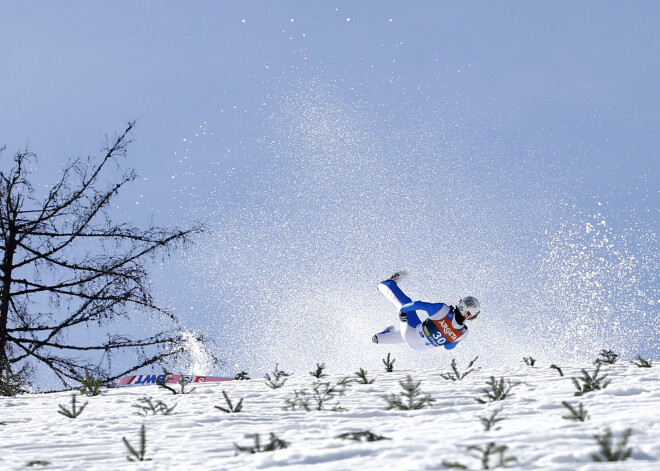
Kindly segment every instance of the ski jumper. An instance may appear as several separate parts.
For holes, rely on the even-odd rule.
[[[452,307],[443,303],[428,303],[420,301],[413,302],[408,296],[404,294],[396,283],[390,279],[378,284],[378,289],[399,311],[406,314],[407,318],[405,322],[401,322],[401,331],[389,330],[376,334],[379,344],[390,344],[405,343],[414,350],[421,351],[442,346],[446,349],[453,349],[460,340],[464,339],[468,330],[464,324],[459,322]],[[422,321],[417,314],[416,310],[422,310],[428,314],[428,318]]]

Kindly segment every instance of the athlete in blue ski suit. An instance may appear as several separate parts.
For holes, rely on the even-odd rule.
[[[379,344],[396,344],[405,343],[411,348],[418,351],[424,351],[430,348],[441,347],[452,350],[469,332],[464,320],[472,320],[480,313],[480,307],[478,301],[471,296],[461,300],[458,308],[442,303],[430,303],[419,301],[414,302],[400,289],[395,280],[406,275],[405,271],[396,274],[391,278],[378,284],[378,290],[398,309],[401,322],[401,330],[395,330],[393,326],[373,336],[372,341]],[[428,318],[421,320],[416,311],[418,310],[424,311],[428,314]]]

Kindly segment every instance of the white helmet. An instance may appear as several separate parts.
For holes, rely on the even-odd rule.
[[[480,303],[475,297],[471,296],[467,296],[459,301],[458,308],[459,311],[466,319],[471,320],[475,319],[481,310]]]

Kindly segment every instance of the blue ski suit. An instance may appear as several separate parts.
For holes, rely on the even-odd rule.
[[[467,327],[459,319],[448,304],[440,303],[430,303],[419,301],[414,302],[406,295],[393,280],[387,280],[378,284],[378,290],[402,313],[406,313],[406,321],[401,323],[401,330],[389,330],[376,334],[379,343],[389,344],[400,343],[406,343],[411,348],[418,351],[424,351],[430,348],[441,347],[448,349],[454,348],[460,340],[464,339],[468,331]],[[429,315],[422,321],[417,312],[419,310],[424,311]]]

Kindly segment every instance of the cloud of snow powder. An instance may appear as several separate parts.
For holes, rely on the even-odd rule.
[[[657,238],[647,223],[634,228],[621,221],[614,228],[602,212],[592,212],[559,196],[575,191],[568,167],[556,163],[553,150],[538,142],[522,139],[508,126],[488,126],[462,112],[460,98],[450,97],[438,84],[416,91],[397,89],[385,94],[376,87],[351,87],[339,82],[323,80],[322,74],[307,76],[288,71],[265,82],[260,108],[252,112],[262,121],[249,136],[236,136],[230,143],[205,135],[185,144],[188,154],[215,155],[210,165],[191,174],[181,198],[191,217],[210,221],[210,229],[178,260],[182,281],[177,297],[194,306],[189,315],[182,309],[184,321],[217,340],[216,355],[224,360],[225,373],[269,371],[276,363],[288,371],[309,371],[322,361],[331,369],[380,368],[380,359],[391,350],[400,368],[427,367],[479,356],[481,364],[517,364],[525,355],[550,360],[595,358],[602,348],[616,348],[628,354],[648,352],[660,332],[657,319]],[[369,342],[373,333],[396,322],[396,312],[376,290],[376,283],[402,267],[412,273],[402,286],[413,299],[452,303],[468,293],[481,299],[484,314],[471,327],[470,337],[450,355],[443,351],[420,355],[401,347],[374,346]],[[244,165],[225,164],[238,155]]]

